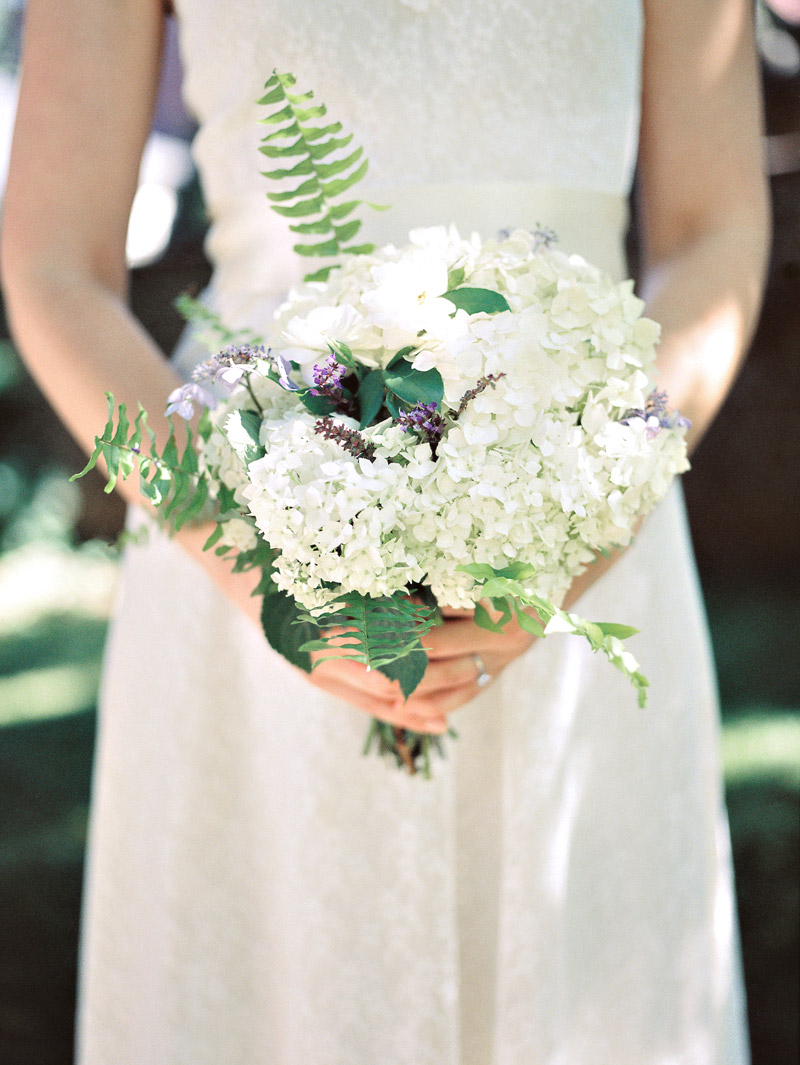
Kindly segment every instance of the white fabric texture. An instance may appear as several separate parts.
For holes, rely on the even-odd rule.
[[[459,734],[431,781],[415,780],[361,751],[367,717],[309,686],[172,543],[159,535],[128,553],[103,686],[84,923],[78,1050],[80,1065],[697,1065],[743,1065],[747,1062],[725,818],[721,806],[715,688],[681,500],[677,488],[648,520],[636,543],[578,605],[584,616],[639,626],[631,647],[652,683],[650,705],[642,712],[624,678],[571,636],[542,640],[454,718]],[[264,328],[274,305],[300,272],[286,227],[266,206],[255,101],[273,68],[293,71],[363,143],[371,160],[370,191],[397,209],[369,219],[375,239],[402,241],[411,223],[454,222],[465,232],[544,224],[618,276],[637,126],[641,15],[635,0],[229,0],[180,0],[187,95],[202,124],[195,146],[211,214],[212,300],[232,324]],[[188,341],[178,356],[186,367],[202,354]]]

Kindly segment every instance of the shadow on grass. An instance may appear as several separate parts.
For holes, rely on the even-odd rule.
[[[0,1060],[8,1065],[69,1065],[72,1061],[73,1021],[75,998],[76,958],[83,857],[95,722],[93,712],[81,712],[66,717],[4,727],[0,747],[0,945]]]
[[[797,1004],[800,999],[800,966],[797,959],[800,942],[800,885],[798,881],[798,857],[800,850],[799,792],[797,786],[786,780],[754,777],[729,784],[727,794],[734,860],[748,1002],[748,1012],[754,1065],[795,1065],[800,1044]]]

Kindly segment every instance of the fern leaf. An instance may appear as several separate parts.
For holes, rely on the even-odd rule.
[[[352,199],[345,203],[336,203],[337,198],[365,176],[368,164],[360,145],[345,155],[341,155],[352,143],[353,133],[343,134],[340,122],[326,122],[326,105],[313,103],[313,92],[299,93],[291,91],[296,83],[294,75],[275,72],[265,84],[265,91],[258,103],[274,110],[260,120],[270,128],[262,139],[260,150],[265,156],[279,160],[297,159],[296,164],[263,171],[267,179],[279,181],[299,181],[294,188],[267,193],[271,206],[283,217],[304,220],[289,227],[303,237],[319,234],[330,235],[326,241],[297,243],[294,250],[303,257],[334,258],[344,253],[355,254],[362,250],[372,250],[372,245],[346,245],[354,238],[361,226],[361,220],[354,218],[342,224],[362,203]],[[327,277],[332,266],[306,276],[306,280],[321,280]]]
[[[352,173],[349,177],[331,181],[322,182],[322,191],[324,196],[329,199],[335,198],[353,186],[365,176],[368,168],[368,161],[364,160],[357,170]]]
[[[320,191],[320,186],[315,176],[302,184],[295,189],[281,192],[268,192],[267,197],[273,204],[287,202],[297,197],[302,197],[308,195],[317,195]],[[274,206],[273,210],[278,210]]]
[[[313,159],[318,160],[323,159],[332,152],[346,147],[351,143],[354,135],[351,133],[342,138],[337,139],[333,137],[321,145],[314,143],[308,144],[307,149]]]
[[[290,230],[294,232],[302,235],[335,233],[338,240],[339,236],[329,217],[324,217],[312,222],[294,224],[289,226]]]
[[[314,173],[314,168],[310,158],[303,158],[301,162],[288,169],[279,169],[271,171],[263,171],[262,175],[270,179],[281,180],[298,176],[302,176]]]
[[[273,205],[273,210],[282,216],[291,218],[307,216],[313,214],[319,214],[324,208],[324,203],[320,195],[308,198],[299,200],[294,204],[290,206],[278,205]]]
[[[341,122],[335,122],[328,125],[320,127],[310,127],[303,130],[303,135],[306,141],[312,143],[325,137],[332,136],[342,131],[343,127]]]

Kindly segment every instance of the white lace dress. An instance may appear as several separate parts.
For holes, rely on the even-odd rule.
[[[104,683],[83,941],[79,1050],[80,1065],[742,1065],[746,1060],[725,820],[721,815],[715,691],[680,497],[675,491],[650,518],[636,544],[579,605],[586,616],[639,626],[633,648],[652,684],[650,706],[641,712],[625,680],[573,638],[555,636],[539,643],[456,717],[459,739],[430,782],[410,778],[374,758],[361,758],[366,717],[307,685],[171,543],[158,538],[128,554]],[[283,224],[265,203],[255,99],[273,68],[293,71],[368,150],[373,196],[396,207],[369,220],[373,238],[403,240],[410,225],[451,222],[490,236],[502,227],[549,225],[562,241],[622,277],[625,206],[637,141],[641,12],[633,0],[179,0],[188,97],[202,124],[195,146],[213,221],[208,247],[216,267],[210,298],[231,323],[260,327],[300,270]],[[200,353],[187,343],[178,356],[186,368]]]

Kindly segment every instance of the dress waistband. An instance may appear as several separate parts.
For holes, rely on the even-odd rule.
[[[413,186],[371,188],[362,192],[364,200],[390,205],[391,209],[384,212],[364,211],[363,237],[377,244],[406,242],[409,230],[422,226],[455,224],[463,237],[476,232],[484,239],[494,238],[501,230],[546,228],[555,231],[560,248],[566,252],[579,254],[620,281],[625,275],[624,241],[629,219],[627,199],[620,195],[594,190],[543,185],[524,182],[469,184],[429,184]]]

